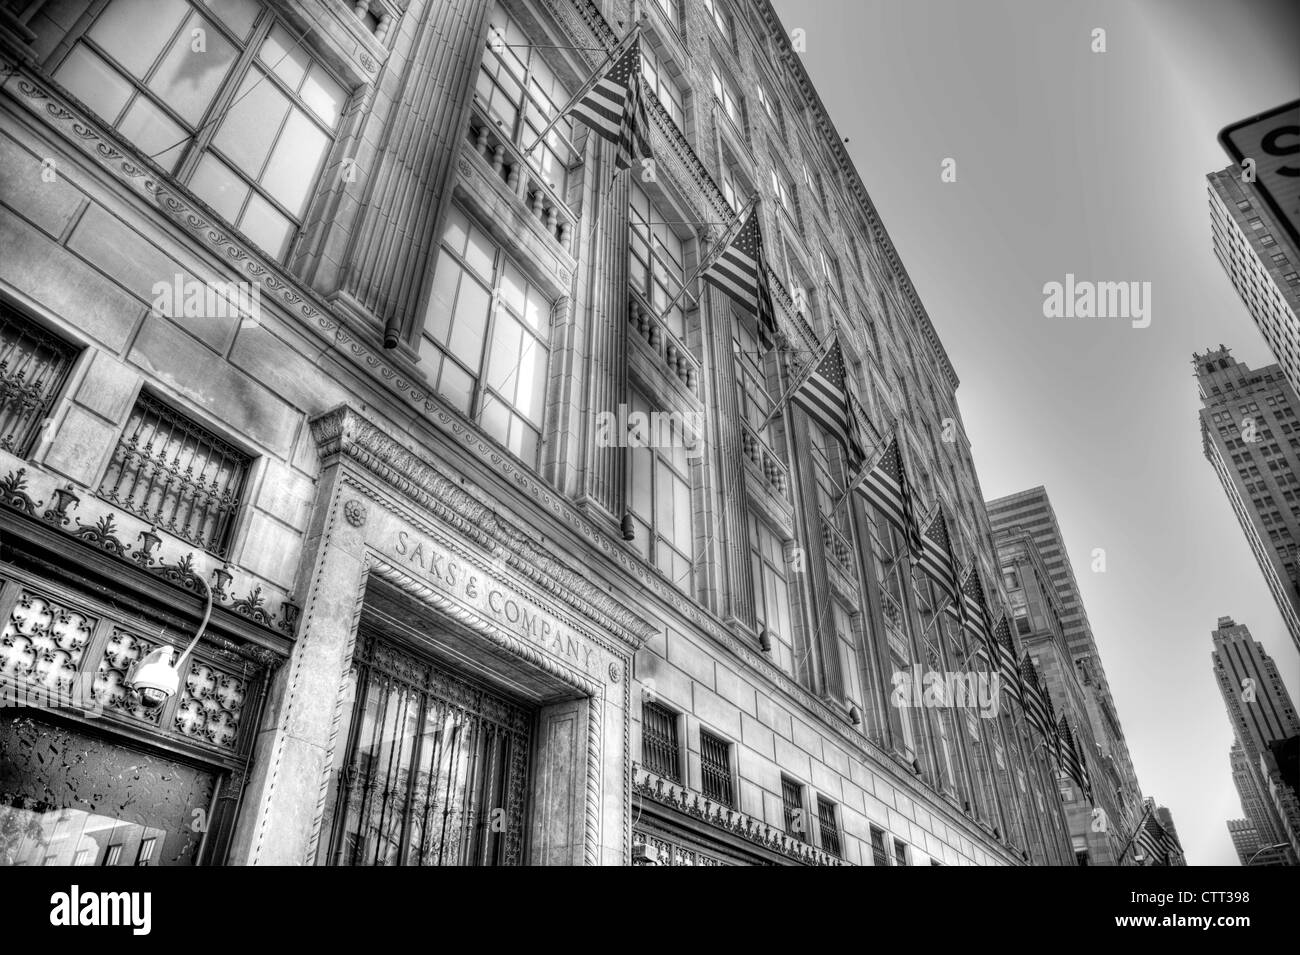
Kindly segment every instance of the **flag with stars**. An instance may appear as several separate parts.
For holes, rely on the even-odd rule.
[[[963,626],[976,645],[992,649],[986,604],[982,585],[976,567],[972,565],[961,585],[961,608]],[[999,656],[993,651],[990,656],[990,663],[995,665]]]
[[[852,412],[841,345],[837,337],[821,359],[791,396],[791,401],[807,413],[822,430],[837,439],[846,447],[851,467],[856,467],[865,457],[858,433],[857,424]]]
[[[869,504],[877,508],[904,534],[913,563],[920,562],[923,545],[914,512],[913,500],[902,457],[897,436],[895,435],[880,458],[857,486],[857,490]]]
[[[1023,706],[1029,722],[1045,740],[1051,740],[1054,736],[1054,728],[1050,722],[1048,706],[1044,699],[1044,695],[1040,687],[1038,674],[1030,656],[1027,652],[1020,665]]]
[[[959,588],[956,571],[953,566],[951,542],[942,508],[937,508],[922,536],[922,548],[920,562],[923,569],[941,588],[949,598],[945,609],[960,621]]]
[[[1011,693],[1015,699],[1023,704],[1023,695],[1020,685],[1019,670],[1017,666],[1013,638],[1007,616],[1003,614],[994,630],[990,648],[991,657],[995,662],[1003,690]]]
[[[640,80],[641,65],[640,42],[637,36],[595,84],[572,108],[572,115],[601,137],[618,145],[616,165],[619,170],[629,168],[636,159],[649,157],[650,153],[647,141],[648,116],[642,96]]]
[[[703,279],[723,291],[757,316],[761,342],[766,349],[771,347],[776,329],[775,313],[767,281],[757,203],[754,204],[732,239],[702,274]]]
[[[1091,787],[1085,762],[1066,717],[1062,716],[1058,725],[1058,735],[1061,741],[1062,758],[1065,770],[1079,785],[1086,794],[1091,794]]]

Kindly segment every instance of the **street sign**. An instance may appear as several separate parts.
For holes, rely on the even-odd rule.
[[[1219,141],[1238,165],[1249,158],[1255,161],[1255,187],[1273,214],[1296,243],[1300,245],[1300,99],[1225,127],[1219,134]]]

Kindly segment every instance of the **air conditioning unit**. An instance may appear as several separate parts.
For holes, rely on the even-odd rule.
[[[632,856],[632,865],[660,865],[660,852],[658,848],[644,843],[633,845]]]

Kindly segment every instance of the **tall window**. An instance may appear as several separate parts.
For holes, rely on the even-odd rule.
[[[779,205],[794,224],[798,225],[795,204],[795,186],[782,172],[781,174],[774,166],[771,170],[771,178],[773,193]]]
[[[642,761],[648,770],[673,782],[680,782],[680,760],[676,714],[654,701],[644,701],[642,711]]]
[[[632,288],[646,298],[653,312],[661,317],[671,333],[681,340],[685,333],[684,309],[681,300],[665,313],[665,308],[681,289],[685,278],[683,242],[639,185],[631,188],[629,281]]]
[[[824,851],[833,856],[837,857],[841,856],[841,843],[836,814],[836,804],[818,794],[816,800],[817,804],[819,831],[821,846]]]
[[[736,127],[743,134],[745,127],[743,108],[743,99],[730,78],[723,73],[715,63],[711,68],[711,77],[713,93],[727,116]]]
[[[250,461],[247,455],[146,393],[141,393],[98,489],[98,495],[158,527],[216,555],[224,557],[242,501],[242,494]]]
[[[788,672],[794,672],[793,640],[794,630],[789,595],[787,568],[781,540],[752,514],[749,518],[749,535],[757,627],[760,633],[767,629],[773,636],[773,654],[779,665]]]
[[[449,210],[426,317],[421,353],[430,383],[453,405],[526,463],[535,466],[540,442],[548,351],[550,301],[527,279],[519,268],[457,206]]]
[[[730,16],[722,6],[720,0],[704,0],[705,9],[717,28],[722,37],[730,47],[734,42],[733,36],[734,32]]]
[[[23,458],[32,452],[40,436],[40,430],[71,369],[77,350],[60,339],[45,332],[21,314],[0,303],[0,448]]]
[[[528,147],[568,98],[569,94],[518,23],[497,3],[491,15],[486,48],[475,87],[475,100],[516,146]],[[545,141],[524,157],[562,199],[567,189],[569,170],[578,157],[571,147],[572,124],[569,119],[561,119],[547,134]]]
[[[877,866],[889,866],[889,861],[886,846],[886,839],[884,831],[874,826],[870,826],[870,837],[872,852],[873,864]]]
[[[679,34],[682,28],[681,19],[681,12],[679,0],[655,0],[655,3],[665,17]]]
[[[767,87],[766,83],[760,80],[755,89],[758,100],[764,111],[783,136],[785,131],[783,115],[779,101],[775,98],[775,94]]]
[[[808,823],[803,804],[803,787],[796,781],[782,775],[781,779],[783,812],[785,832],[800,841],[807,842]]]
[[[643,556],[669,577],[673,585],[689,593],[694,593],[693,566],[694,543],[688,446],[702,438],[687,434],[677,418],[657,410],[640,394],[634,391],[631,395],[631,414],[650,424],[647,433],[629,434],[630,506],[636,531],[635,541]]]
[[[650,43],[642,43],[641,48],[642,72],[646,86],[656,97],[680,130],[685,130],[684,113],[684,97],[681,87],[668,71],[667,66],[656,49]]]
[[[702,788],[705,796],[714,802],[730,808],[734,805],[733,783],[730,762],[730,746],[726,741],[702,729],[700,734],[701,756]]]
[[[909,865],[907,853],[907,845],[902,840],[894,839],[894,852],[896,865],[903,866]]]
[[[781,419],[775,419],[760,435],[757,431],[775,400],[768,389],[769,376],[768,371],[771,366],[770,352],[764,350],[758,339],[754,318],[747,313],[743,314],[736,308],[732,311],[733,343],[733,354],[736,366],[738,394],[741,416],[762,442],[778,452],[778,456],[784,459]]]
[[[227,0],[205,4],[192,0],[111,0],[54,71],[55,78],[167,172],[176,175],[220,215],[273,257],[283,260],[295,238],[338,129],[347,91],[305,47],[302,38],[255,0]]]

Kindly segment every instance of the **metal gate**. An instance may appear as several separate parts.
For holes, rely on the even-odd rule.
[[[516,865],[521,863],[531,714],[516,704],[364,631],[358,642],[358,691],[346,766],[340,788],[339,823],[333,861],[342,865]]]

